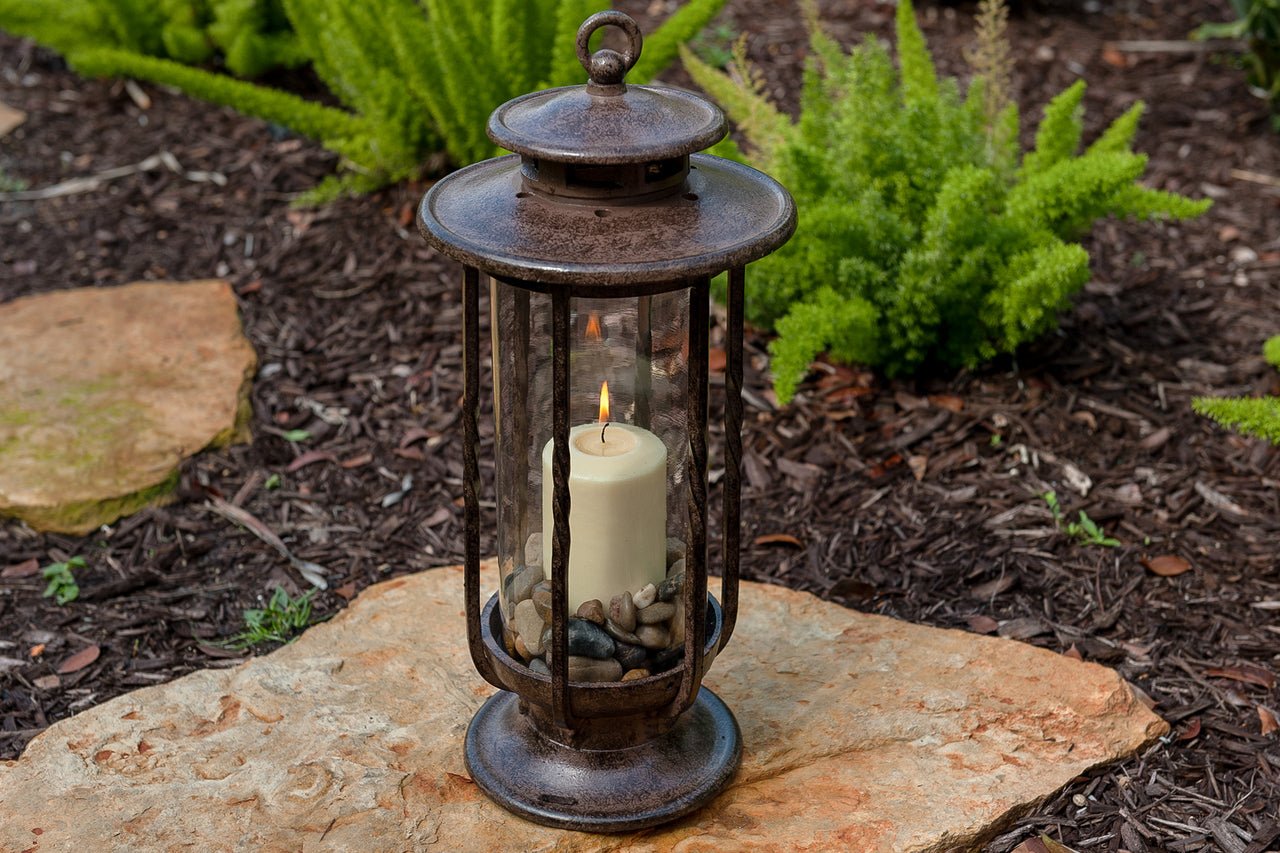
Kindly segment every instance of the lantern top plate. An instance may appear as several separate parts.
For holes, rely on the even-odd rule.
[[[600,165],[650,161],[684,156],[711,146],[727,135],[725,116],[716,106],[693,93],[669,87],[627,86],[624,77],[640,56],[643,38],[635,21],[621,12],[607,11],[591,16],[577,32],[577,56],[590,77],[587,85],[556,88],[520,96],[495,109],[488,122],[488,135],[497,145],[530,158],[568,163]],[[622,29],[629,42],[622,54],[607,48],[590,54],[587,46],[592,32],[607,25]]]
[[[422,200],[418,220],[425,239],[443,254],[492,275],[537,289],[552,290],[541,285],[570,285],[578,295],[620,295],[667,290],[760,259],[786,242],[795,230],[796,212],[793,200],[782,186],[756,169],[711,155],[693,154],[689,175],[682,193],[648,203],[614,206],[557,203],[524,190],[518,156],[512,155],[478,163],[451,174],[435,184]]]

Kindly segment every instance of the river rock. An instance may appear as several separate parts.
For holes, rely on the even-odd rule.
[[[543,544],[542,533],[539,531],[530,534],[525,543],[525,564],[530,565],[543,566]]]
[[[624,642],[616,642],[614,656],[623,665],[624,669],[634,669],[644,667],[648,659],[648,654],[645,648]]]
[[[636,680],[647,677],[652,674],[647,669],[641,668],[628,670],[624,673],[621,679],[624,682]]]
[[[576,616],[599,625],[604,625],[606,618],[603,605],[598,599],[592,599],[583,602],[579,607],[576,613]]]
[[[570,655],[568,662],[568,673],[570,681],[584,682],[612,682],[620,680],[623,674],[622,664],[612,658],[602,659]]]
[[[636,610],[631,592],[627,591],[612,598],[609,609],[608,619],[624,631],[629,632],[634,631],[636,622]]]
[[[534,587],[532,591],[530,599],[533,603],[543,621],[549,624],[552,620],[552,594],[549,588],[543,588],[544,581]]]
[[[685,544],[682,539],[675,537],[668,537],[666,547],[667,552],[666,559],[668,567],[680,560],[684,558],[686,550]]]
[[[1112,670],[1007,639],[915,625],[847,609],[780,586],[742,583],[738,630],[708,672],[704,685],[722,697],[739,720],[744,751],[742,766],[725,792],[707,807],[668,826],[609,837],[550,828],[517,818],[487,799],[467,775],[462,746],[467,722],[493,690],[476,672],[467,649],[462,570],[448,567],[387,580],[366,589],[344,610],[272,653],[126,693],[56,723],[30,741],[18,761],[0,761],[0,851],[293,851],[312,850],[590,853],[604,849],[642,853],[805,850],[811,853],[918,853],[980,849],[1013,820],[1081,775],[1141,749],[1169,730]],[[109,666],[125,662],[128,642],[105,644],[101,660]],[[481,587],[493,588],[498,573],[487,563]]]
[[[635,593],[633,597],[633,604],[638,610],[646,608],[656,601],[657,595],[657,589],[655,585],[651,583],[646,585],[640,590]]]
[[[545,625],[533,602],[527,599],[516,603],[513,627],[516,632],[523,641],[528,653],[535,657],[544,653],[542,637]]]
[[[0,516],[15,516],[38,530],[85,534],[147,505],[166,501],[179,480],[179,463],[203,449],[249,439],[250,392],[257,356],[242,331],[235,295],[225,280],[176,282],[149,282],[110,287],[63,290],[19,298],[0,305]]]
[[[663,602],[656,602],[643,609],[637,611],[637,622],[643,625],[651,625],[663,623],[671,619],[677,609],[674,604]]]
[[[662,649],[668,646],[670,639],[670,633],[666,628],[655,625],[643,625],[638,627],[635,633],[640,645],[648,649]]]
[[[571,656],[580,656],[598,659],[611,658],[615,651],[615,642],[605,631],[591,621],[571,617],[568,627],[568,651]]]
[[[658,586],[658,600],[662,602],[670,602],[679,596],[683,589],[684,577],[683,565],[681,561],[681,571],[670,575]]]
[[[606,619],[604,626],[607,633],[616,640],[626,643],[635,644],[639,644],[638,637],[632,632],[624,630],[610,619]]]
[[[520,602],[530,598],[534,587],[544,579],[543,568],[539,565],[526,565],[519,567],[512,573],[507,576],[506,584],[507,592],[507,600],[511,602]]]

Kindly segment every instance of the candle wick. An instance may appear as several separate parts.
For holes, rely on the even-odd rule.
[[[607,422],[602,426],[601,435],[601,444],[605,443],[605,431],[611,422]]]

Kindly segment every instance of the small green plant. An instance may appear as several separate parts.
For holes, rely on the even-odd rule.
[[[278,473],[272,473],[266,480],[264,483],[264,487],[267,491],[280,489],[282,485],[282,479]]]
[[[1118,540],[1106,536],[1104,532],[1083,510],[1079,512],[1079,521],[1066,521],[1055,491],[1048,491],[1041,495],[1052,515],[1057,528],[1066,533],[1068,537],[1079,544],[1106,547],[1116,547],[1121,544]]]
[[[115,30],[134,31],[128,24],[102,35],[104,16],[55,14],[66,23],[55,32],[41,25],[39,11],[48,5],[57,10],[64,0],[0,0],[0,27],[31,36],[63,52],[75,70],[88,75],[132,77],[178,87],[189,94],[276,123],[317,140],[342,158],[343,171],[299,199],[302,204],[320,203],[341,195],[369,191],[429,169],[470,163],[498,153],[484,132],[489,114],[503,102],[533,89],[586,82],[575,48],[577,28],[589,15],[610,8],[610,0],[379,0],[359,5],[345,0],[210,0],[215,11],[205,29],[226,51],[226,61],[254,72],[283,49],[291,61],[306,59],[340,104],[338,108],[185,64],[191,57],[172,56],[154,45],[120,38]],[[645,39],[643,53],[627,79],[641,84],[672,63],[680,47],[694,38],[722,8],[726,0],[688,0]],[[71,0],[72,7],[153,8],[152,0]],[[272,29],[280,22],[269,11],[278,3],[290,30]],[[197,0],[164,0],[164,4],[203,5]],[[254,36],[241,48],[235,32]],[[88,36],[65,37],[68,29]]]
[[[243,612],[245,629],[228,641],[227,646],[243,649],[266,643],[286,643],[311,624],[312,598],[315,590],[310,590],[292,599],[283,588],[277,587],[265,607],[260,609],[248,609]]]
[[[10,174],[2,167],[0,167],[0,192],[18,192],[27,189],[28,185],[26,181]]]
[[[746,37],[738,35],[734,27],[727,23],[719,23],[708,27],[689,42],[689,49],[704,62],[713,68],[726,69],[734,59],[734,44]]]
[[[72,572],[73,569],[83,569],[87,567],[87,562],[83,557],[75,556],[65,561],[52,563],[42,569],[42,576],[48,582],[42,597],[53,597],[58,605],[65,605],[78,598],[80,590],[77,582]]]
[[[747,139],[750,161],[777,176],[796,198],[800,219],[794,240],[752,268],[746,305],[752,323],[779,333],[772,346],[775,387],[781,402],[789,401],[816,355],[826,350],[834,360],[879,366],[892,375],[909,374],[931,366],[971,366],[1014,349],[1057,325],[1057,315],[1089,278],[1088,253],[1076,240],[1101,216],[1186,218],[1199,215],[1210,203],[1138,186],[1147,158],[1130,150],[1143,105],[1131,107],[1082,152],[1084,82],[1079,80],[1047,105],[1031,151],[1020,151],[1018,109],[1010,96],[1002,4],[987,1],[980,17],[976,75],[964,98],[955,79],[939,79],[908,0],[901,0],[897,12],[897,68],[887,49],[871,36],[848,54],[821,30],[813,1],[806,4],[811,46],[798,119],[794,121],[766,98],[762,79],[737,48],[731,75],[715,70],[686,48],[681,55],[694,81],[719,101]]]
[[[1194,411],[1210,418],[1225,427],[1234,429],[1244,434],[1265,439],[1274,444],[1280,445],[1280,397],[1266,396],[1258,398],[1221,398],[1199,397],[1192,401]],[[1264,345],[1264,358],[1273,366],[1280,370],[1280,335],[1268,340]]]
[[[1271,103],[1273,110],[1280,111],[1280,0],[1232,0],[1232,7],[1237,17],[1234,21],[1222,23],[1207,23],[1198,28],[1191,36],[1197,39],[1232,39],[1243,40],[1248,44],[1249,53],[1240,57],[1250,85]],[[1280,113],[1273,118],[1273,125],[1280,130]]]

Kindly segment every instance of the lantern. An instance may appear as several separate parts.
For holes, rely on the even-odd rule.
[[[591,80],[587,84],[532,93],[503,104],[489,119],[488,136],[513,154],[466,167],[435,184],[421,203],[419,225],[430,245],[463,264],[465,591],[469,650],[480,674],[500,690],[474,715],[464,749],[471,776],[490,797],[517,814],[546,824],[592,831],[625,831],[672,820],[697,808],[726,786],[741,758],[739,727],[723,701],[701,685],[705,671],[733,632],[737,606],[744,266],[781,246],[795,229],[794,203],[782,186],[754,169],[699,152],[725,137],[726,121],[715,105],[681,89],[626,85],[624,75],[641,54],[641,33],[632,18],[613,10],[589,17],[577,34],[577,54]],[[707,592],[709,306],[711,278],[727,271],[723,605]],[[489,277],[499,588],[482,608],[480,596],[480,275]],[[607,24],[624,30],[627,49],[588,52],[590,34]]]

